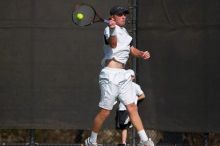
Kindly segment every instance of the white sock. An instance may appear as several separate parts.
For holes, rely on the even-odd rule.
[[[148,137],[145,131],[146,130],[141,130],[137,132],[139,133],[138,134],[139,136],[141,141],[147,141],[148,139]]]
[[[90,142],[95,143],[97,142],[97,135],[99,134],[92,131],[90,136],[90,140],[89,138]]]

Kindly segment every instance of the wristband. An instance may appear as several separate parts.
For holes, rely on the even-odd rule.
[[[110,36],[116,36],[116,32],[115,28],[110,28]]]

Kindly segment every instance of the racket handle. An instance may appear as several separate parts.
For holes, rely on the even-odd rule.
[[[104,23],[105,23],[109,24],[109,20],[104,19]]]

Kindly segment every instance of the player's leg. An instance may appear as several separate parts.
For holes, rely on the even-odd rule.
[[[122,144],[126,144],[127,138],[127,129],[123,129],[121,132],[121,136]]]
[[[93,123],[92,130],[94,132],[98,133],[100,130],[107,117],[110,115],[110,110],[105,109],[101,108],[95,118]]]
[[[137,105],[133,104],[129,104],[126,106],[129,114],[130,119],[132,123],[136,129],[138,134],[140,138],[140,141],[139,146],[154,146],[153,140],[152,142],[150,138],[149,139],[144,129],[141,118],[140,117],[137,109]]]
[[[127,83],[126,81],[124,85],[123,83],[123,88],[121,88],[120,93],[120,98],[119,98],[122,103],[126,106],[130,119],[133,125],[136,129],[140,138],[141,143],[144,143],[148,141],[148,137],[144,129],[141,118],[140,117],[138,112],[137,105],[135,103],[135,91],[133,89],[132,82],[131,80],[127,80]],[[149,146],[154,146],[152,145],[151,145]],[[145,146],[144,144],[143,146]]]
[[[113,84],[108,78],[110,75],[110,73],[105,71],[105,69],[103,69],[100,74],[99,79],[99,85],[101,93],[101,98],[99,104],[100,110],[98,114],[96,116],[94,120],[94,122],[92,130],[95,132],[99,132],[100,129],[105,120],[109,115],[115,103],[117,95],[118,95],[118,89],[117,85]]]
[[[147,141],[148,139],[148,138],[145,131],[140,117],[137,109],[137,105],[136,105],[134,103],[126,105],[129,116],[131,121],[133,125],[136,129],[140,138],[141,141]]]
[[[128,79],[122,86],[120,89],[119,99],[126,107],[128,114],[133,125],[137,130],[138,131],[140,131],[144,129],[141,119],[138,112],[137,105],[135,103],[136,97],[135,90],[133,88],[131,79]]]
[[[102,71],[99,77],[99,82],[101,93],[101,98],[99,104],[100,109],[98,113],[96,115],[93,122],[92,131],[90,137],[85,140],[85,145],[88,146],[96,146],[97,144],[97,139],[98,133],[100,130],[107,117],[110,115],[110,111],[111,111],[114,105],[116,97],[117,97],[118,92],[117,86],[108,81],[109,80],[105,77],[108,76],[107,73],[103,72]]]
[[[110,114],[110,110],[108,110],[101,108],[95,117],[93,122],[92,131],[90,137],[85,140],[85,145],[88,146],[94,146],[98,145],[97,143],[97,139],[98,133],[100,130],[103,124],[107,118]]]
[[[116,129],[120,130],[121,134],[121,142],[120,146],[126,145],[127,135],[127,130],[131,125],[131,124],[128,114],[127,110],[117,110],[116,115]]]
[[[144,128],[140,117],[137,109],[137,105],[136,105],[133,103],[126,105],[127,110],[131,121],[134,126],[137,130],[138,131],[143,130]]]

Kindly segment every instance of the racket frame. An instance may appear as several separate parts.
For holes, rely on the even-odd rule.
[[[88,4],[84,3],[80,3],[76,4],[73,11],[72,12],[72,22],[77,25],[80,26],[84,27],[82,26],[88,26],[98,22],[103,22],[107,24],[109,23],[109,20],[105,19],[102,18],[97,12],[94,7]],[[91,8],[94,13],[94,17],[93,17],[91,22],[87,24],[83,25],[79,25],[76,21],[75,23],[74,16],[75,18],[74,13],[75,13],[77,9],[80,9],[78,8],[82,6],[86,6],[90,8]]]

